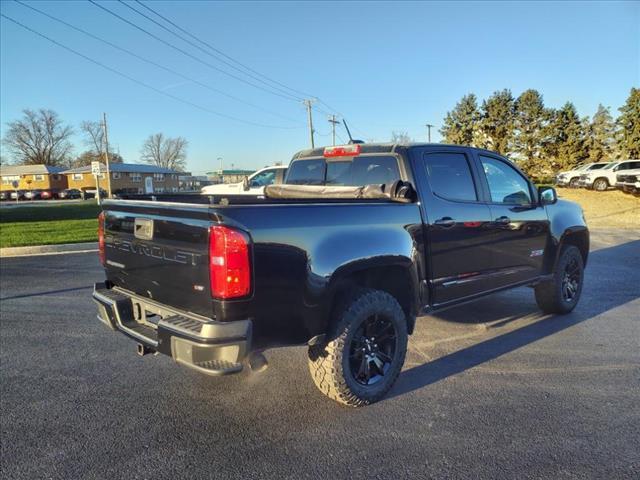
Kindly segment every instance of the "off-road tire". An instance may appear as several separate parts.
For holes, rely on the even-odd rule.
[[[535,288],[535,295],[536,301],[539,307],[544,313],[557,314],[566,314],[572,311],[575,307],[580,299],[584,278],[584,265],[582,256],[579,249],[574,246],[570,245],[564,247],[560,255],[557,266],[553,274],[552,280],[539,283]],[[567,300],[563,293],[563,281],[568,268],[573,262],[577,265],[579,276],[579,280],[577,288],[571,300]]]
[[[381,399],[395,383],[405,359],[408,339],[406,317],[397,300],[387,292],[371,289],[359,289],[336,310],[333,320],[333,327],[326,344],[311,346],[309,350],[309,369],[314,382],[318,389],[328,397],[347,406],[358,407],[373,403]],[[378,382],[372,385],[363,385],[357,382],[349,368],[349,353],[352,340],[361,324],[375,314],[382,315],[394,325],[396,337],[395,352],[388,371]]]

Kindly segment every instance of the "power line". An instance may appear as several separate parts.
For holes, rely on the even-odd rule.
[[[205,54],[219,61],[242,74],[247,76],[265,85],[269,88],[279,91],[284,94],[295,98],[300,101],[304,98],[295,96],[279,87],[271,85],[260,78],[250,73],[248,73],[239,68],[235,65],[223,59],[219,58],[219,55],[214,54],[206,49],[181,35],[140,11],[122,0],[117,0],[122,4],[139,15],[145,18],[159,27],[199,50]],[[151,9],[142,3],[138,2],[142,6],[156,13]]]
[[[93,0],[87,0],[91,3],[104,11],[146,34],[167,46],[198,62],[230,77],[273,95],[292,101],[300,101],[297,98],[290,95],[286,96],[280,93],[270,90],[217,67],[209,63],[179,47],[163,39],[116,13]]]
[[[222,56],[239,65],[250,72],[263,78],[268,81],[301,95],[306,98],[312,98],[326,107],[331,112],[328,112],[315,106],[313,108],[317,111],[326,115],[336,114],[344,119],[344,115],[332,107],[322,99],[288,86],[261,73],[240,62],[209,43],[203,40],[177,24],[170,19],[164,16],[140,0],[133,0],[137,3],[160,18],[188,36],[206,46],[213,51]],[[118,0],[133,10],[142,15],[173,34],[186,41],[185,39],[141,13],[125,3],[123,0]],[[366,137],[366,133],[352,125],[352,129],[359,131],[362,135]],[[218,58],[219,60],[237,70],[237,68]],[[257,79],[253,75],[252,78]],[[297,99],[302,101],[302,98]]]
[[[155,10],[139,0],[134,0],[140,5],[182,32],[224,57],[247,70],[263,78],[268,81],[301,95],[304,97],[312,97],[310,95],[288,86],[261,73],[240,62],[207,42],[201,39],[182,27],[181,27],[168,18],[162,15]]]
[[[268,128],[281,129],[299,128],[297,127],[286,127],[263,124],[242,119],[216,111],[171,94],[161,90],[126,74],[114,68],[104,64],[65,45],[35,30],[4,14],[0,13],[1,17],[6,19],[28,31],[40,37],[45,39],[61,48],[70,52],[115,74],[125,78],[137,84],[174,100],[188,105],[211,114],[246,124]]]
[[[19,0],[14,0],[15,2],[40,14],[48,18],[66,26],[91,38],[106,44],[117,50],[125,53],[137,59],[173,74],[209,90],[259,110],[295,123],[301,123],[299,121],[276,112],[264,108],[225,92],[175,70],[153,61],[115,44],[107,40],[69,23],[34,7]]]

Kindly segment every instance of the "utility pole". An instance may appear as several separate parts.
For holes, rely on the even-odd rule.
[[[217,157],[217,161],[218,159],[220,163],[220,172],[219,176],[220,180],[220,183],[224,183],[223,180],[224,179],[223,172],[223,158],[221,157]]]
[[[111,183],[110,168],[108,152],[108,133],[107,126],[106,113],[103,112],[103,124],[104,146],[104,155],[106,168],[107,180],[107,198],[111,198],[112,194]]]
[[[431,143],[431,128],[435,126],[436,125],[430,124],[426,124],[428,136],[428,142]]]
[[[336,120],[336,116],[334,115],[330,115],[328,120],[332,125],[332,138],[333,146],[337,145],[336,144],[336,124],[342,123],[340,121]]]
[[[314,101],[313,99],[304,99],[303,102],[307,109],[308,117],[308,123],[310,138],[311,148],[315,148],[314,141],[314,133],[312,115],[312,105]]]

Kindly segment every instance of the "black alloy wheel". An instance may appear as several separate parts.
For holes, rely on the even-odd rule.
[[[382,380],[389,370],[397,349],[397,332],[392,321],[380,314],[376,314],[364,320],[355,333],[350,346],[349,357],[350,373],[359,384],[367,386],[372,385]]]

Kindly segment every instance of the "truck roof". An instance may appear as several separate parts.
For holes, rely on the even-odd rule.
[[[359,145],[361,149],[360,154],[385,153],[392,153],[417,147],[456,148],[461,148],[500,155],[496,152],[479,148],[467,146],[439,143],[414,142],[408,143],[363,143]],[[309,157],[323,156],[325,146],[302,150],[293,155],[292,160]]]

